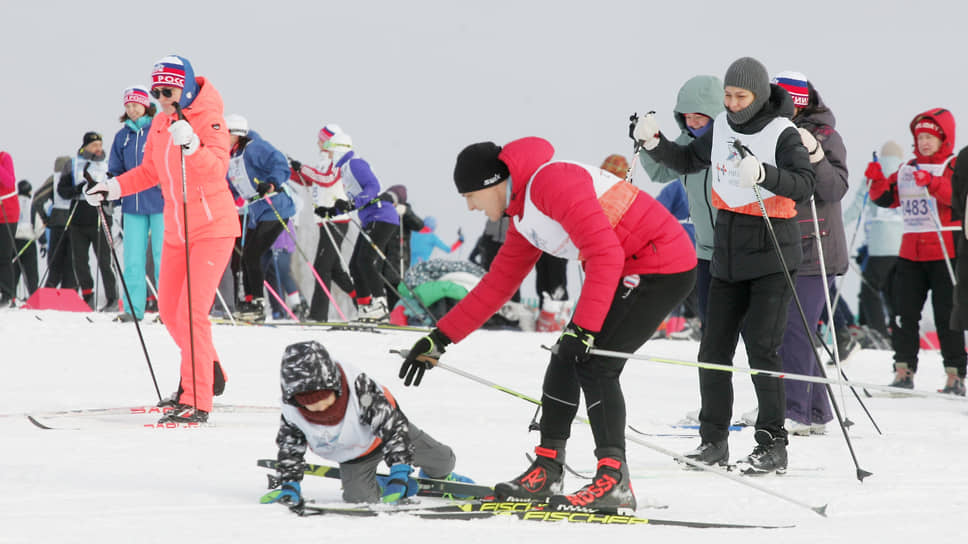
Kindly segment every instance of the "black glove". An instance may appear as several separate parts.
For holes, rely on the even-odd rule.
[[[569,323],[562,333],[552,351],[561,360],[566,363],[579,364],[587,362],[591,356],[589,352],[594,346],[595,332],[588,331],[573,323]]]
[[[318,216],[324,219],[328,219],[342,214],[337,208],[333,207],[316,207],[313,212]]]
[[[355,209],[352,203],[343,199],[339,199],[335,201],[333,208],[339,212],[336,215],[349,212]]]
[[[428,335],[421,338],[413,345],[400,369],[399,378],[404,379],[404,386],[419,386],[425,371],[430,369],[437,364],[440,357],[444,352],[446,346],[452,342],[438,329],[434,329]]]
[[[633,113],[629,119],[630,121],[628,135],[633,141],[637,142],[637,141],[634,135],[634,131],[639,119],[637,113]]]
[[[276,189],[275,185],[271,182],[259,182],[256,189],[260,197],[264,197],[268,193],[275,191]]]
[[[289,159],[290,166],[293,170],[297,172],[301,170],[302,164],[300,161],[293,159]]]

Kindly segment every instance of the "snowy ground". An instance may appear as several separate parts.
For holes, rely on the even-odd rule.
[[[177,538],[198,542],[310,542],[327,540],[417,542],[576,542],[603,537],[615,542],[756,542],[768,539],[789,542],[883,541],[953,542],[961,536],[962,517],[968,506],[968,471],[963,460],[968,447],[967,404],[936,399],[876,397],[864,400],[885,434],[878,435],[854,399],[846,401],[849,418],[856,423],[850,433],[861,467],[875,474],[860,484],[842,436],[835,426],[826,436],[791,439],[789,473],[756,481],[811,505],[829,504],[828,519],[732,481],[709,474],[683,471],[672,460],[640,445],[629,444],[628,454],[639,503],[669,504],[669,509],[639,508],[640,516],[742,523],[796,524],[796,528],[776,530],[707,530],[664,527],[609,527],[528,523],[506,518],[472,521],[424,521],[400,516],[360,519],[319,517],[300,519],[278,506],[257,504],[265,488],[265,471],[255,466],[256,458],[274,457],[277,416],[269,410],[258,413],[213,413],[213,428],[160,430],[140,427],[137,415],[126,423],[61,419],[66,426],[79,425],[83,430],[42,430],[28,423],[23,413],[68,409],[140,405],[158,400],[133,325],[111,323],[107,315],[9,310],[0,314],[3,361],[0,368],[0,542],[170,542]],[[309,339],[321,340],[335,357],[353,362],[390,387],[413,421],[457,451],[458,471],[489,484],[520,473],[537,438],[526,431],[534,406],[439,368],[428,374],[421,388],[404,388],[395,377],[400,360],[386,350],[411,345],[416,333],[323,332],[297,328],[215,326],[215,339],[230,380],[222,403],[277,407],[279,359],[287,343]],[[547,354],[539,345],[555,341],[550,333],[479,332],[448,350],[444,362],[537,398]],[[631,424],[658,433],[678,432],[668,427],[698,405],[696,370],[630,360],[623,378]],[[168,395],[177,384],[176,351],[162,325],[144,324],[143,331],[162,393]],[[850,359],[846,372],[855,380],[884,383],[890,380],[890,353],[865,350]],[[594,470],[590,430],[576,423],[568,460],[577,470]],[[698,346],[687,341],[648,342],[642,352],[692,360]],[[932,391],[945,379],[937,353],[926,354],[915,386]],[[334,480],[306,477],[303,494],[323,502],[339,500],[338,484]],[[747,375],[735,378],[737,414],[753,406],[752,390]],[[682,452],[698,444],[695,438],[655,437],[646,440]],[[733,459],[752,449],[752,432],[734,432],[730,442]],[[576,489],[583,483],[572,477],[565,486]]]

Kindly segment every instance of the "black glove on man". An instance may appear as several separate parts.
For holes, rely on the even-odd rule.
[[[430,369],[437,364],[440,357],[444,352],[447,345],[453,342],[438,329],[434,329],[427,335],[421,338],[413,345],[400,369],[399,378],[404,379],[404,386],[419,386],[425,371]]]
[[[274,192],[276,189],[275,185],[271,182],[259,182],[256,188],[257,192],[260,197],[264,197],[267,193]]]
[[[587,362],[591,356],[589,352],[594,346],[595,333],[584,329],[573,323],[569,323],[564,330],[552,350],[562,362],[574,364],[581,364]]]
[[[293,159],[289,158],[289,162],[291,169],[297,172],[301,171],[302,164],[300,161]]]
[[[337,210],[338,213],[336,215],[349,212],[355,209],[352,203],[346,200],[342,199],[337,199],[334,204],[333,209]]]

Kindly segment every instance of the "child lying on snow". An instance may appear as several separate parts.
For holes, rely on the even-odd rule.
[[[388,390],[360,371],[347,364],[334,362],[324,347],[315,340],[288,345],[281,366],[282,414],[277,438],[280,487],[261,497],[261,503],[281,502],[294,505],[300,504],[304,457],[307,447],[321,457],[338,462],[343,488],[343,499],[348,502],[396,502],[417,492],[417,482],[410,477],[413,463],[422,467],[418,476],[472,483],[470,479],[452,472],[456,458],[451,448],[438,442],[407,419]],[[389,476],[376,476],[376,468],[382,458],[390,468]]]

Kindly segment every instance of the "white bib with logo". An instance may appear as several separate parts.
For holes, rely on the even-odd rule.
[[[586,170],[591,176],[597,198],[617,183],[625,183],[624,180],[604,170],[572,161],[555,161],[541,166],[532,177],[525,193],[524,210],[521,218],[513,218],[516,229],[535,247],[554,256],[573,260],[579,258],[579,251],[561,224],[546,215],[535,206],[531,198],[531,192],[534,179],[543,168],[553,163],[568,163],[576,165]]]
[[[898,194],[904,225],[904,231],[911,233],[937,231],[940,227],[940,220],[937,201],[929,192],[927,188],[917,185],[914,174],[919,168],[935,176],[941,175],[949,161],[940,164],[904,165],[898,171],[897,184]]]
[[[713,191],[731,208],[735,208],[756,202],[756,195],[751,187],[738,187],[740,156],[734,146],[734,142],[738,141],[751,151],[753,155],[763,163],[775,166],[776,145],[780,134],[788,128],[796,128],[790,120],[782,117],[775,118],[756,134],[744,134],[734,131],[729,125],[726,112],[722,112],[714,121],[714,140],[710,156],[710,161],[713,172]],[[776,195],[760,186],[759,191],[763,200]]]

